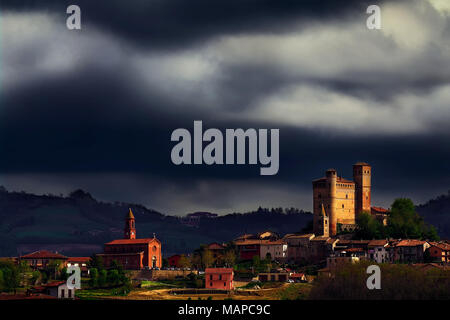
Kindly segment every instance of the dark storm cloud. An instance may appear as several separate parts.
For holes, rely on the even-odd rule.
[[[156,0],[149,1],[145,0],[124,1],[120,0],[100,1],[83,0],[73,1],[60,1],[56,0],[32,1],[3,0],[0,7],[7,10],[30,11],[48,11],[59,14],[62,23],[66,18],[65,9],[71,4],[78,4],[82,10],[83,23],[89,31],[89,26],[98,26],[140,46],[149,47],[153,49],[162,48],[178,48],[222,34],[230,34],[250,32],[281,32],[288,31],[292,26],[304,22],[309,22],[313,19],[337,19],[341,16],[349,14],[360,16],[370,4],[378,4],[384,1],[348,0],[344,1],[338,0],[290,0],[286,1],[272,0]]]
[[[334,167],[347,178],[351,178],[351,163],[368,160],[374,167],[374,196],[380,205],[388,205],[394,194],[405,196],[441,192],[450,184],[450,174],[446,168],[450,154],[444,143],[449,140],[446,90],[433,100],[433,90],[449,82],[446,51],[440,47],[428,46],[411,52],[394,43],[393,37],[363,34],[349,44],[340,45],[352,31],[352,26],[340,31],[350,16],[358,15],[364,29],[366,1],[163,1],[78,1],[83,14],[83,31],[78,34],[65,30],[65,8],[73,1],[2,1],[2,8],[22,13],[39,12],[54,14],[61,28],[54,31],[55,25],[45,30],[50,36],[30,40],[21,33],[6,35],[11,45],[4,49],[5,84],[0,115],[0,174],[10,177],[10,185],[38,192],[65,192],[81,186],[104,199],[142,202],[157,209],[169,209],[181,214],[185,210],[251,208],[266,200],[267,206],[294,205],[309,209],[311,180],[320,177],[326,168]],[[174,166],[170,160],[170,134],[175,128],[183,127],[192,130],[193,120],[203,120],[205,128],[280,128],[280,170],[278,176],[259,177],[259,166]],[[307,37],[271,43],[273,34],[282,39],[286,32],[304,31],[290,28],[314,19],[315,27]],[[395,111],[418,104],[410,119]],[[284,88],[308,87],[299,97]],[[236,43],[220,42],[221,36],[237,36]],[[240,36],[268,35],[269,39],[261,41]],[[362,109],[348,111],[344,108],[353,103]],[[373,37],[376,46],[367,46],[366,37]],[[321,117],[316,110],[327,103],[327,108]],[[293,100],[296,110],[282,109]],[[270,113],[261,109],[267,99]],[[282,48],[280,57],[270,47]],[[288,122],[296,117],[306,122]],[[215,50],[224,56],[220,59],[214,55]],[[333,30],[332,37],[320,38]],[[194,58],[184,51],[194,50]],[[376,113],[385,108],[388,115]],[[296,49],[297,41],[305,46]],[[343,126],[334,126],[339,119]],[[305,55],[298,58],[296,50]]]

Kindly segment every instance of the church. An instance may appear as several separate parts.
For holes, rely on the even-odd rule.
[[[313,221],[315,235],[334,236],[341,230],[351,230],[355,227],[357,215],[363,212],[370,213],[385,224],[388,210],[378,207],[371,207],[371,175],[372,167],[367,163],[359,162],[353,165],[353,180],[346,179],[338,175],[336,169],[328,169],[323,178],[313,180],[313,208],[314,216]]]
[[[161,243],[156,237],[150,238],[137,239],[136,235],[135,218],[131,209],[130,208],[125,220],[124,239],[118,239],[104,244],[104,253],[97,255],[103,259],[104,267],[109,267],[112,263],[115,260],[125,268],[123,269],[134,270],[139,270],[145,268],[161,268],[162,264]]]

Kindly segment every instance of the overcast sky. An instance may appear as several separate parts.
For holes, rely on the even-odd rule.
[[[351,178],[352,164],[358,161],[369,162],[373,167],[373,205],[388,207],[396,197],[411,197],[417,204],[450,190],[450,0],[370,1],[171,0],[97,1],[3,1],[0,6],[1,60],[0,131],[0,183],[9,189],[43,193],[65,194],[77,188],[83,188],[102,200],[140,203],[165,213],[176,214],[207,210],[220,213],[255,209],[259,206],[276,207],[295,207],[312,210],[311,180],[322,176],[327,168],[333,167],[346,178]],[[172,131],[180,127],[192,130],[194,120],[202,120],[204,128],[280,128],[280,170],[276,176],[259,176],[259,166],[174,166],[170,159]],[[67,30],[66,25],[66,6],[78,3],[82,12],[82,30]],[[369,30],[366,26],[368,4],[379,4],[382,11],[382,30]]]

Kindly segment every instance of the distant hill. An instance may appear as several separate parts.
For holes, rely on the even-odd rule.
[[[296,209],[259,209],[253,212],[243,213],[235,213],[222,216],[206,213],[201,213],[194,224],[187,224],[185,218],[166,215],[141,205],[118,202],[110,203],[97,201],[87,192],[78,189],[67,196],[45,195],[36,195],[23,192],[9,192],[0,186],[0,256],[13,256],[41,249],[57,251],[67,255],[88,255],[102,251],[104,242],[123,237],[124,217],[130,207],[135,215],[138,237],[152,237],[154,232],[163,243],[164,254],[168,254],[190,252],[201,244],[213,242],[225,242],[233,239],[244,232],[254,233],[269,229],[280,234],[299,232],[313,219],[311,213]]]
[[[424,204],[417,206],[417,212],[423,217],[426,222],[435,226],[437,230],[440,237],[444,239],[450,239],[450,190],[447,195],[441,195],[434,199],[430,200]]]

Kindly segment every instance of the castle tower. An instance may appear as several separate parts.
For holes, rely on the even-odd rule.
[[[335,169],[328,169],[326,172],[326,176],[329,193],[329,206],[328,210],[329,214],[329,235],[333,236],[336,235],[337,231],[337,224],[336,201],[336,189],[337,177],[337,173]]]
[[[371,209],[371,167],[368,163],[359,162],[353,165],[353,177],[355,184],[355,201],[356,215],[357,215],[364,211],[369,213]]]
[[[323,203],[321,205],[321,213],[319,217],[318,218],[318,223],[320,227],[318,234],[323,236],[325,237],[329,237],[329,218],[326,213]]]
[[[131,207],[126,217],[124,232],[124,238],[127,239],[136,239],[135,219],[135,218],[132,212]]]

